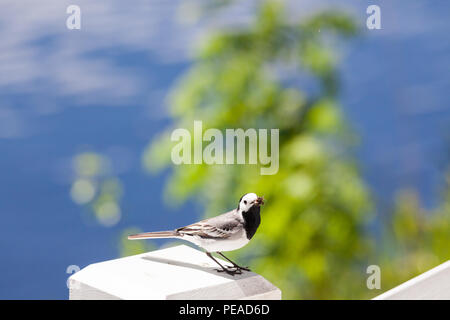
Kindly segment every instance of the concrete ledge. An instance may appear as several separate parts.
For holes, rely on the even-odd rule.
[[[374,300],[450,300],[450,260],[444,263],[400,285],[374,298]]]
[[[184,299],[188,300],[199,299],[268,299],[277,300],[281,299],[281,291],[261,276],[252,272],[244,272],[240,275],[233,276],[216,272],[217,266],[205,253],[187,246],[183,245],[108,261],[93,264],[72,275],[69,279],[69,299],[73,300],[88,299]],[[224,260],[217,259],[220,263],[227,264]]]

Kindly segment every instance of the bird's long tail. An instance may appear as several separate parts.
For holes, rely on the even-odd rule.
[[[162,231],[158,232],[153,232],[141,233],[133,235],[128,236],[128,239],[131,240],[136,240],[154,238],[175,238],[179,236],[176,231]]]

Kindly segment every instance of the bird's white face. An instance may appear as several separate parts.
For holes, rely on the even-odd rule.
[[[255,193],[247,193],[249,194],[245,194],[241,199],[239,205],[239,210],[242,211],[247,212],[252,206],[256,205],[260,205],[262,202],[262,198],[258,197]]]

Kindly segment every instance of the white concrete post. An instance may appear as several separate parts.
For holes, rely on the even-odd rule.
[[[450,260],[444,263],[400,285],[374,298],[374,300],[450,300]]]
[[[69,277],[69,299],[73,300],[82,299],[184,299],[266,299],[281,300],[281,291],[261,276],[252,272],[244,272],[240,275],[233,276],[215,271],[218,266],[202,252],[187,246],[183,245],[108,261],[92,264]],[[220,263],[227,264],[224,260],[217,259]]]

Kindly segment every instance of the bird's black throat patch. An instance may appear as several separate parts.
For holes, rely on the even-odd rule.
[[[260,212],[260,207],[256,205],[254,205],[246,212],[242,212],[242,214],[244,221],[244,228],[246,232],[246,235],[249,240],[253,237],[256,232],[258,227],[259,227],[261,221]]]

